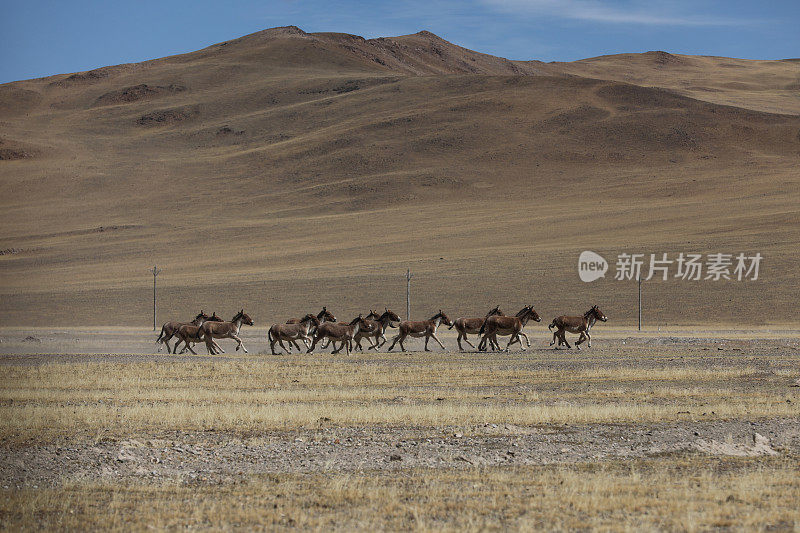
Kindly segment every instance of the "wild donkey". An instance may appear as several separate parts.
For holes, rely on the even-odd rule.
[[[300,348],[296,342],[298,339],[303,341],[307,349],[311,341],[310,333],[312,329],[319,326],[320,321],[314,314],[308,314],[297,323],[277,324],[273,324],[268,331],[268,337],[272,354],[276,356],[275,347],[275,342],[279,343],[281,347],[288,354],[292,352],[283,345],[284,340],[288,341],[290,348],[293,343],[300,352]]]
[[[178,345],[182,342],[184,342],[184,347],[180,353],[184,353],[188,350],[193,354],[197,355],[192,346],[193,344],[204,341],[201,331],[202,322],[197,325],[182,325],[175,334],[180,339],[174,344],[173,353],[177,353]],[[217,316],[215,312],[209,317],[207,321],[214,322],[221,322],[224,320]],[[215,348],[224,353],[217,343],[212,341]]]
[[[571,348],[565,337],[565,331],[576,334],[580,333],[580,337],[575,344],[579,350],[582,342],[588,340],[588,347],[591,347],[591,338],[589,331],[598,319],[604,322],[608,321],[606,315],[595,305],[582,316],[560,316],[554,319],[548,327],[551,331],[555,326],[558,330],[553,333],[553,340],[550,344],[551,346],[558,341],[557,350],[562,343],[566,344],[567,348]]]
[[[254,324],[252,319],[242,309],[232,318],[230,322],[206,322],[202,324],[201,330],[209,354],[215,355],[219,353],[214,347],[214,339],[229,338],[233,339],[237,341],[236,352],[241,347],[245,353],[248,353],[241,340],[238,336],[242,323],[252,326]]]
[[[488,312],[485,317],[479,317],[465,318],[463,317],[457,318],[449,328],[449,329],[456,328],[458,332],[457,342],[460,350],[463,351],[463,348],[461,344],[462,339],[474,349],[476,347],[467,339],[467,334],[478,334],[486,319],[490,316],[496,315],[505,316],[498,306],[497,306]]]
[[[526,306],[513,317],[501,316],[489,316],[481,328],[479,332],[483,336],[479,345],[479,349],[483,350],[487,350],[487,344],[493,348],[499,350],[499,345],[497,339],[497,335],[510,335],[511,337],[506,348],[506,352],[513,343],[518,342],[522,345],[520,337],[524,337],[528,347],[530,347],[530,342],[527,336],[522,330],[529,320],[532,319],[537,322],[542,320],[532,306]]]
[[[442,322],[449,326],[453,324],[440,308],[439,312],[428,320],[422,321],[404,321],[399,324],[399,334],[393,338],[393,342],[387,351],[391,351],[399,341],[402,351],[406,351],[402,342],[409,336],[416,338],[425,337],[425,351],[429,351],[428,346],[429,339],[432,338],[444,349],[446,348],[436,336],[436,330]]]
[[[191,321],[187,322],[169,321],[163,324],[160,334],[156,340],[156,344],[165,344],[169,353],[173,353],[167,341],[171,339],[177,332],[180,327],[184,325],[192,325],[197,326],[208,320],[209,316],[202,311]],[[157,351],[161,352],[161,346],[159,346]]]
[[[329,339],[331,343],[337,342],[341,342],[342,346],[332,352],[334,354],[339,353],[344,346],[346,353],[349,357],[352,346],[352,339],[359,331],[363,324],[363,319],[361,313],[355,319],[348,324],[328,322],[321,323],[317,328],[313,342],[306,353],[312,353],[318,342],[322,339]]]
[[[363,351],[361,344],[361,339],[367,338],[372,346],[368,347],[376,350],[387,342],[385,332],[388,326],[393,322],[399,322],[400,318],[397,314],[385,307],[385,312],[380,315],[371,310],[367,317],[363,320],[363,324],[356,335],[352,338],[358,349]],[[373,344],[372,338],[375,339]]]

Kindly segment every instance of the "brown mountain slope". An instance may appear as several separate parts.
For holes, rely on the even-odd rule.
[[[513,62],[465,50],[429,34],[370,40],[339,34],[306,34],[292,27],[268,30],[186,55],[0,86],[0,176],[2,180],[0,258],[2,324],[147,323],[150,305],[147,267],[161,265],[162,309],[171,316],[187,316],[197,307],[225,312],[244,306],[263,324],[325,304],[346,316],[378,304],[403,309],[405,267],[416,270],[413,316],[421,316],[440,306],[452,314],[475,313],[499,302],[512,309],[532,301],[544,316],[578,311],[595,301],[618,323],[629,323],[635,315],[633,284],[611,280],[617,253],[760,252],[766,256],[758,282],[667,281],[648,284],[645,318],[651,322],[693,324],[703,315],[728,323],[787,323],[800,285],[793,270],[798,258],[800,117],[703,102],[664,89],[563,74],[560,66]],[[577,256],[585,248],[602,253],[612,263],[608,278],[586,285],[577,278]]]
[[[710,102],[781,114],[800,114],[800,60],[758,61],[719,57],[675,55],[659,51],[640,54],[624,54],[592,58],[569,63],[556,63],[552,65],[562,72],[582,76],[592,77],[640,85],[673,89],[684,95]]]

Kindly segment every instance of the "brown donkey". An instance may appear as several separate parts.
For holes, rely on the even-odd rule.
[[[173,353],[167,341],[175,336],[180,327],[184,325],[192,325],[197,326],[208,320],[209,316],[202,311],[191,321],[187,322],[169,321],[163,324],[160,334],[156,340],[156,344],[165,344],[169,353]],[[157,351],[161,352],[161,346],[159,346]]]
[[[567,348],[571,348],[565,337],[565,331],[581,335],[575,344],[579,350],[581,343],[588,340],[588,347],[591,347],[591,337],[588,332],[593,326],[597,320],[604,322],[608,321],[606,315],[599,309],[597,305],[593,305],[583,316],[560,316],[554,319],[548,327],[551,331],[555,326],[557,329],[553,334],[553,340],[550,344],[552,347],[558,340],[557,350],[562,343],[566,344]]]
[[[202,324],[201,330],[209,354],[215,355],[219,353],[214,347],[214,339],[229,338],[233,339],[237,341],[236,352],[241,347],[245,353],[248,353],[241,340],[238,335],[242,324],[253,325],[253,321],[242,309],[232,318],[230,322],[206,322]]]
[[[328,311],[325,305],[322,309],[316,316],[320,323],[329,322],[336,322],[337,320],[335,316],[330,312]],[[286,324],[296,324],[302,320],[298,318],[292,318],[287,320]],[[321,346],[323,349],[327,349],[331,341],[328,339],[326,339]],[[289,341],[297,348],[299,352],[300,349],[296,341]],[[306,342],[306,349],[310,345]]]
[[[367,338],[371,345],[369,348],[376,350],[387,342],[385,335],[386,328],[393,322],[399,322],[400,318],[397,314],[385,307],[385,312],[380,315],[371,310],[367,317],[363,320],[363,324],[356,335],[352,338],[358,349],[363,351],[361,344],[361,339]],[[373,344],[372,338],[375,339]]]
[[[319,326],[320,321],[314,314],[308,314],[297,323],[277,324],[273,324],[268,331],[268,337],[272,354],[276,356],[275,347],[275,342],[279,343],[282,349],[289,355],[292,344],[300,351],[300,347],[296,342],[298,339],[303,341],[307,349],[311,341],[310,333],[312,329]],[[289,343],[289,349],[286,348],[283,343],[284,340]]]
[[[501,316],[496,315],[487,317],[479,332],[483,336],[479,345],[479,349],[486,350],[488,345],[495,349],[500,350],[496,335],[511,335],[505,351],[508,351],[510,346],[516,342],[520,342],[522,349],[526,349],[522,344],[520,337],[524,337],[528,347],[530,347],[530,342],[527,335],[521,331],[530,319],[540,323],[541,318],[532,306],[526,306],[513,317]]]
[[[456,328],[458,332],[457,342],[460,350],[464,351],[461,342],[462,339],[474,349],[476,347],[467,339],[467,334],[478,334],[486,319],[490,316],[496,315],[505,316],[498,306],[496,306],[485,315],[485,317],[457,318],[449,328],[449,329]]]
[[[428,346],[429,339],[432,338],[444,349],[446,348],[436,336],[436,331],[441,322],[451,327],[452,322],[440,308],[439,312],[428,320],[422,321],[404,321],[399,324],[399,334],[393,338],[393,342],[387,351],[391,351],[398,341],[403,352],[405,350],[403,342],[408,336],[416,338],[425,337],[425,351],[429,351]]]
[[[184,325],[180,327],[176,333],[176,335],[179,339],[174,346],[173,353],[177,353],[178,345],[182,342],[184,342],[184,347],[180,353],[184,353],[188,350],[197,356],[191,345],[203,341],[201,330],[202,323],[197,325]],[[215,312],[209,317],[207,321],[216,322],[221,322],[224,320],[217,316]],[[214,347],[224,353],[217,343],[212,341],[214,345]]]
[[[317,328],[313,342],[306,353],[312,353],[318,342],[323,338],[329,339],[331,343],[336,342],[342,343],[342,346],[332,352],[332,354],[339,353],[344,346],[346,353],[349,357],[352,346],[352,339],[359,331],[363,324],[363,319],[361,314],[348,324],[332,322],[321,323]]]

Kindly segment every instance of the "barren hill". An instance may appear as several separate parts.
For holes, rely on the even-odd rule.
[[[532,302],[546,319],[598,303],[617,324],[631,324],[635,316],[635,282],[613,281],[614,263],[619,253],[740,253],[765,256],[758,281],[654,281],[646,283],[645,324],[695,324],[710,317],[715,323],[788,324],[798,295],[800,107],[798,61],[750,61],[653,53],[602,57],[567,64],[511,61],[458,47],[430,33],[378,39],[331,33],[311,34],[289,27],[266,30],[184,55],[0,85],[0,177],[3,185],[0,244],[2,325],[147,324],[150,316],[151,265],[162,266],[160,318],[189,316],[199,308],[230,314],[244,306],[261,326],[326,304],[343,317],[385,304],[404,314],[405,268],[416,271],[412,316],[421,317],[442,308],[452,315],[475,314],[500,302],[507,312]],[[577,256],[586,248],[603,254],[611,264],[605,279],[587,285],[577,278]]]

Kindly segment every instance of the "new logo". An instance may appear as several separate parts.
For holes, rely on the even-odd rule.
[[[591,251],[583,251],[579,257],[579,275],[581,280],[585,282],[591,282],[605,276],[608,269],[608,263],[603,257],[596,253]]]

